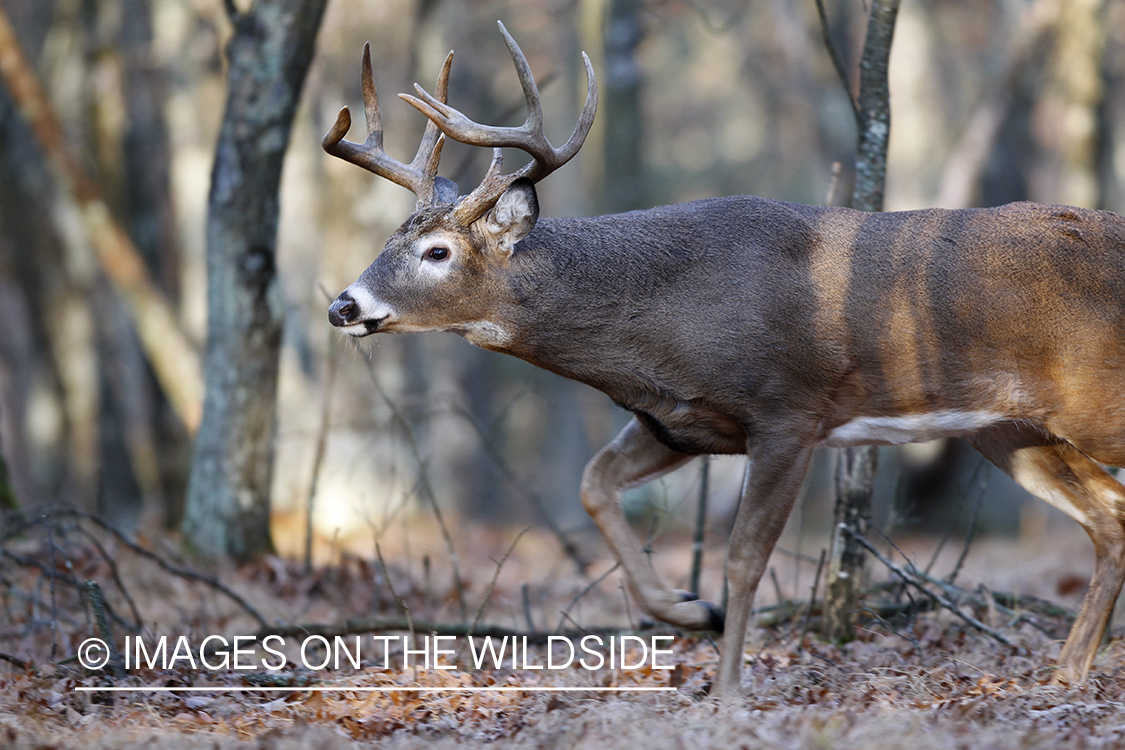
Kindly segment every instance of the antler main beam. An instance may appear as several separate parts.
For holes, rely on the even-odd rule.
[[[417,97],[407,94],[398,95],[426,115],[430,122],[452,139],[466,144],[494,148],[494,157],[487,175],[480,185],[457,205],[456,213],[459,220],[470,223],[489,209],[509,185],[517,179],[526,177],[537,183],[576,155],[592,127],[598,103],[597,83],[590,59],[583,53],[588,85],[585,103],[575,128],[567,142],[559,149],[554,148],[543,132],[543,118],[539,91],[525,56],[502,23],[497,22],[510,52],[526,99],[528,114],[523,125],[516,127],[489,126],[478,123],[446,104],[441,92],[434,97],[416,84]],[[499,150],[504,146],[522,149],[533,157],[533,161],[510,175],[501,175],[502,157]]]

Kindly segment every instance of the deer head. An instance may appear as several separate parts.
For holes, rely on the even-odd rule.
[[[323,141],[324,150],[411,190],[417,197],[415,211],[391,237],[376,260],[329,308],[329,322],[356,338],[378,332],[408,332],[450,330],[464,334],[496,332],[490,321],[492,310],[504,293],[502,273],[517,243],[533,229],[539,214],[534,184],[570,160],[580,149],[592,125],[597,106],[597,84],[589,58],[583,54],[588,84],[586,101],[574,131],[563,147],[555,149],[544,135],[540,94],[525,57],[502,23],[498,25],[511,54],[527,104],[527,120],[518,128],[480,125],[446,104],[452,52],[448,55],[438,77],[434,96],[415,84],[417,96],[399,94],[430,119],[416,155],[408,165],[389,158],[383,147],[383,131],[371,66],[369,46],[365,45],[362,64],[362,81],[368,136],[362,145],[343,140],[352,122],[346,106]],[[468,194],[459,198],[456,184],[436,174],[445,137],[467,144],[494,148],[491,164],[481,184]],[[511,174],[502,174],[504,147],[519,148],[532,156],[532,162]],[[475,343],[488,344],[496,335],[486,335]]]

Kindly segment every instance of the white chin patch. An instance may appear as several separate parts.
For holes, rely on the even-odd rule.
[[[362,323],[349,325],[340,327],[336,329],[350,336],[358,338],[369,335],[370,331],[366,325]]]
[[[896,445],[926,441],[971,433],[1004,420],[1004,415],[987,411],[958,411],[951,410],[928,413],[889,417],[858,417],[834,429],[823,442],[829,447],[841,447],[868,444]]]
[[[484,348],[502,348],[511,342],[511,337],[507,330],[495,323],[488,321],[471,321],[457,326],[452,330],[474,345]]]

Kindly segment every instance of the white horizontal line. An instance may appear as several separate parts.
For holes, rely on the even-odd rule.
[[[333,686],[313,687],[243,686],[221,687],[134,687],[112,686],[101,687],[75,686],[74,691],[93,692],[371,692],[375,693],[384,692],[517,692],[638,692],[677,691],[676,687],[479,687],[360,687]]]

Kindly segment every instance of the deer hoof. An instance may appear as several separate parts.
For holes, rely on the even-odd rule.
[[[703,602],[707,609],[708,613],[709,629],[720,634],[724,633],[725,621],[725,612],[722,608],[707,602]]]

